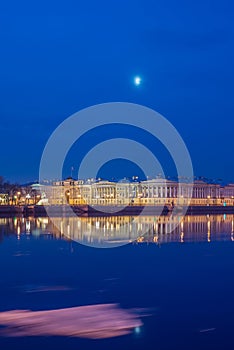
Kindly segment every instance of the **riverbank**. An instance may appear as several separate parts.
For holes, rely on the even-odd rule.
[[[23,206],[1,205],[0,208],[0,217],[17,216],[37,216],[35,217],[44,216],[71,216],[71,210],[78,216],[120,216],[129,215],[133,216],[142,215],[150,215],[148,216],[157,215],[166,215],[172,213],[172,208],[165,206],[128,206],[124,207],[112,206],[98,206],[92,207],[87,205],[75,206],[62,205],[52,206],[41,206],[37,205]],[[174,209],[173,214],[183,215],[216,214],[234,214],[234,206],[189,206],[186,211],[186,207],[179,207]]]

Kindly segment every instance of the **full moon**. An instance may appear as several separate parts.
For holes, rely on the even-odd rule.
[[[142,80],[140,76],[136,76],[135,78],[134,76],[134,83],[137,87],[138,86],[140,85]]]

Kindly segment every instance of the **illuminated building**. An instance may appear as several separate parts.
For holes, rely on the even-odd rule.
[[[186,205],[197,206],[234,205],[234,184],[223,186],[219,184],[210,184],[203,181],[196,181],[192,184],[188,182],[178,183],[178,182],[159,178],[150,180],[135,182],[137,181],[130,182],[126,180],[115,182],[91,179],[85,180],[75,180],[71,178],[67,178],[66,180],[54,182],[51,186],[42,186],[43,191],[45,192],[48,199],[48,203],[52,205],[59,205],[67,203],[71,205],[83,205],[87,204],[94,205],[142,205],[146,206],[165,205]]]

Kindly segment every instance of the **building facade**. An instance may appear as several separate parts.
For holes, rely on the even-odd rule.
[[[133,182],[125,181],[115,182],[91,179],[85,181],[68,178],[67,180],[54,182],[52,186],[44,186],[43,190],[48,199],[48,204],[55,205],[59,205],[68,203],[71,205],[124,205],[160,205],[199,205],[203,206],[210,205],[234,205],[234,184],[230,184],[226,186],[222,186],[219,184],[211,184],[201,181],[196,181],[192,184],[187,182],[181,183],[165,179],[155,179],[138,182]]]

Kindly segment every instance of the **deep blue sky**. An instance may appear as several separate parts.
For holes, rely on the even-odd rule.
[[[195,174],[228,180],[234,180],[233,146],[234,114],[234,20],[234,1],[217,1],[213,0],[183,1],[148,0],[138,1],[43,1],[14,1],[3,2],[0,7],[0,77],[1,157],[0,174],[11,180],[25,181],[37,179],[40,159],[43,148],[52,131],[68,116],[85,107],[98,103],[116,101],[124,101],[142,104],[157,110],[171,121],[184,139],[191,154]],[[141,74],[144,80],[143,84],[139,90],[132,83],[134,74]]]

